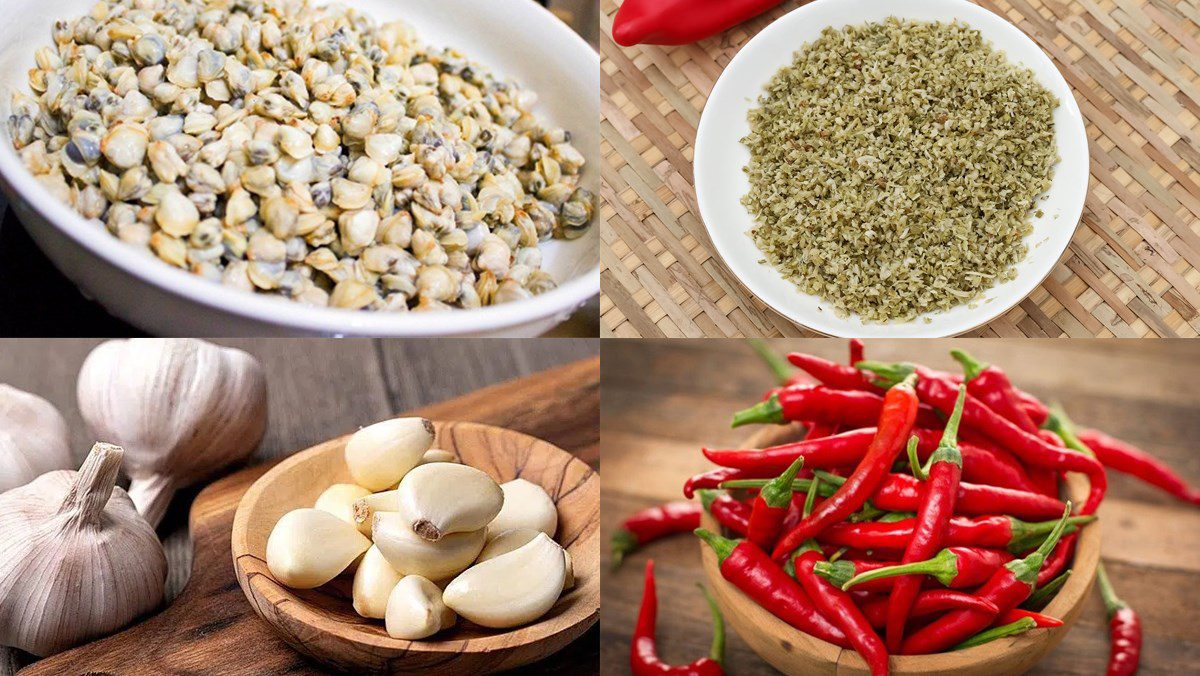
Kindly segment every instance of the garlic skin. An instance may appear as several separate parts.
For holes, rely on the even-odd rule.
[[[405,575],[419,575],[435,581],[451,577],[464,570],[473,563],[484,545],[486,534],[484,529],[449,534],[434,543],[423,539],[410,528],[406,519],[397,512],[375,512],[373,530],[375,544],[387,560],[396,570]]]
[[[363,556],[355,573],[352,589],[353,608],[362,617],[381,619],[385,617],[389,602],[389,598],[393,589],[403,576],[390,565],[377,547],[372,545]]]
[[[424,539],[435,542],[448,534],[472,531],[485,528],[501,510],[504,502],[504,493],[492,478],[480,470],[466,465],[447,463],[434,463],[413,468],[404,478],[398,488],[398,510],[407,520],[413,530]]]
[[[53,404],[40,397],[0,382],[0,493],[27,484],[46,472],[61,469],[71,469],[76,466],[70,450],[69,433],[65,420]]]
[[[162,604],[167,566],[164,551],[153,529],[137,511],[127,494],[115,484],[121,465],[122,448],[97,442],[78,472],[67,470],[46,473],[26,485],[0,495],[0,617],[0,643],[44,657],[113,632]]]
[[[358,485],[357,484],[334,484],[322,492],[314,504],[314,508],[328,512],[341,519],[357,526],[354,514],[354,506],[356,501],[370,495],[370,491]],[[369,532],[363,534],[369,537]]]
[[[274,526],[267,542],[266,561],[270,571],[277,581],[286,586],[297,589],[315,588],[332,580],[347,570],[371,545],[371,541],[360,533],[355,526],[327,512],[313,508],[300,508],[284,514]]]
[[[457,456],[452,452],[441,449],[428,449],[422,456],[420,463],[421,465],[439,462],[458,463]]]
[[[552,539],[557,531],[558,515],[554,502],[540,485],[518,478],[500,485],[504,495],[504,506],[488,526],[489,534],[499,533],[518,528],[530,528],[541,531]]]
[[[360,532],[368,537],[372,537],[373,516],[377,512],[395,512],[398,507],[398,492],[393,490],[370,494],[357,500],[353,505],[353,519]]]
[[[565,592],[571,589],[575,586],[575,579],[573,567],[573,560],[569,552],[565,548],[562,550],[564,558],[564,578],[563,591]]]
[[[352,435],[345,448],[346,462],[354,482],[372,491],[382,491],[395,487],[408,472],[419,464],[424,454],[433,445],[435,429],[431,421],[421,418],[408,417],[388,420],[362,428]]]
[[[387,604],[385,620],[386,631],[392,638],[410,640],[424,639],[455,624],[457,615],[443,603],[442,590],[428,579],[418,575],[407,575],[391,591]]]
[[[444,590],[443,599],[447,606],[463,617],[479,625],[492,628],[509,628],[532,622],[550,610],[561,595],[565,579],[565,562],[561,547],[543,533],[539,533],[532,541],[515,550],[471,567],[454,579]]]
[[[476,564],[501,556],[517,549],[532,541],[541,532],[527,527],[509,530],[489,538],[476,560]],[[569,553],[566,549],[562,549],[564,560],[565,577],[563,591],[571,589],[575,583],[573,571],[573,562]]]
[[[267,392],[263,369],[255,358],[240,350],[225,348],[195,339],[133,339],[108,341],[95,348],[86,359],[78,376],[77,395],[81,413],[94,437],[105,439],[126,448],[124,469],[131,479],[129,495],[152,526],[157,526],[177,489],[204,479],[248,456],[262,440],[267,424]]]

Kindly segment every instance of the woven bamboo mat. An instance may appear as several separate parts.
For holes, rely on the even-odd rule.
[[[1052,274],[1027,299],[971,335],[1043,337],[1047,336],[1194,337],[1200,334],[1200,0],[976,0],[980,5],[1009,19],[1048,52],[1073,89],[1087,125],[1091,156],[1091,184],[1080,228]],[[713,253],[695,201],[691,164],[695,133],[706,98],[723,69],[737,50],[766,25],[804,2],[791,2],[708,41],[677,48],[651,46],[619,47],[609,37],[618,1],[601,0],[603,207],[601,330],[606,337],[794,336],[810,334],[756,300]]]

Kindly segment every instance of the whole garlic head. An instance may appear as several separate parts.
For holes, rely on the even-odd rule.
[[[405,517],[411,529],[426,540],[436,541],[448,534],[484,529],[500,512],[504,502],[504,493],[489,475],[471,466],[451,463],[432,463],[415,467],[405,475],[398,488],[398,512]]]
[[[454,579],[444,590],[443,599],[447,606],[463,617],[482,626],[494,628],[509,628],[532,622],[546,613],[556,602],[564,588],[565,576],[565,561],[561,547],[543,533],[539,533],[532,541],[515,550],[471,567]]]
[[[69,447],[69,435],[66,423],[59,411],[50,403],[42,398],[5,384],[0,384],[0,493],[28,483],[44,473],[59,469],[69,469],[75,466]]]
[[[129,493],[140,511],[152,525],[157,525],[177,489],[208,477],[249,455],[264,437],[267,420],[266,380],[258,360],[241,350],[225,348],[195,339],[130,339],[104,342],[91,352],[80,370],[77,393],[81,413],[95,437],[112,440],[126,449],[125,470],[132,480]]]
[[[127,494],[115,484],[122,462],[121,448],[97,442],[79,471],[61,470],[44,474],[30,483],[0,495],[0,619],[0,642],[43,657],[113,632],[158,606],[163,598],[167,564],[163,549],[152,527],[139,515]]]

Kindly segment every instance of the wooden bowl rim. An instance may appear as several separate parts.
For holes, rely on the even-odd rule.
[[[963,650],[925,655],[891,655],[890,667],[893,674],[943,673],[953,670],[973,670],[1036,648],[1045,639],[1033,632],[1053,632],[1061,634],[1052,640],[1050,650],[1062,639],[1071,626],[1070,620],[1079,611],[1093,583],[1100,558],[1100,529],[1098,520],[1079,528],[1071,576],[1042,612],[1050,616],[1064,619],[1064,627],[1039,629]],[[787,624],[760,606],[723,578],[711,549],[701,541],[701,560],[710,586],[724,588],[724,594],[715,594],[719,603],[726,594],[748,606],[748,612],[757,616],[753,624],[759,629],[777,635],[789,635],[790,643],[801,650],[830,661],[833,667],[847,666],[863,673],[869,672],[866,663],[853,648],[843,648],[807,634]],[[767,427],[758,431],[742,442],[741,448],[758,448],[787,442],[793,436],[798,439],[803,428],[797,424],[784,427]],[[1087,496],[1088,484],[1082,475],[1068,474],[1066,478],[1069,493],[1077,505]],[[704,528],[720,528],[709,514],[702,514]]]
[[[362,631],[358,625],[344,622],[332,622],[272,577],[263,558],[250,551],[248,522],[250,514],[262,499],[269,486],[280,476],[320,454],[343,449],[352,434],[347,434],[297,452],[283,460],[255,481],[240,500],[235,515],[231,538],[231,547],[236,576],[256,613],[277,631],[281,628],[263,612],[258,603],[264,600],[297,623],[350,644],[367,647],[400,656],[413,652],[447,656],[504,651],[550,640],[565,633],[581,634],[599,619],[598,589],[595,602],[588,604],[583,594],[560,613],[537,622],[483,636],[462,639],[453,637],[453,630],[444,639],[408,641]],[[566,456],[567,464],[583,472],[575,490],[597,480],[596,471],[573,455],[547,441],[516,431],[485,424],[462,421],[433,421],[440,438],[443,432],[453,429],[478,430],[486,436],[510,437],[530,448],[541,448],[541,452]],[[596,556],[591,567],[576,576],[584,583],[567,592],[573,594],[600,583],[599,556]],[[577,537],[567,549],[596,538],[598,546],[599,509],[580,534],[593,533],[590,537]],[[243,560],[251,561],[257,570],[246,570]],[[567,492],[558,495],[560,500]]]

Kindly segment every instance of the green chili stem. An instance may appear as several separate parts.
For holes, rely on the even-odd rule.
[[[952,350],[950,355],[963,366],[965,380],[969,381],[975,379],[981,372],[989,367],[989,364],[977,360],[966,352],[961,350]]]
[[[783,417],[783,410],[777,395],[773,394],[766,400],[746,409],[735,413],[730,427],[736,428],[743,425],[761,423],[781,424],[786,422]]]
[[[709,607],[713,626],[713,637],[710,652],[710,658],[719,664],[723,665],[725,652],[726,633],[723,615],[715,600],[703,584],[697,583],[704,596]]]
[[[1045,606],[1056,594],[1067,581],[1072,573],[1072,569],[1068,569],[1055,578],[1035,590],[1025,602],[1021,606],[1031,609],[1038,610]]]
[[[921,481],[928,481],[928,473],[921,464],[917,452],[919,441],[918,437],[915,435],[909,438],[906,450],[911,471],[914,477]]]
[[[874,384],[883,387],[889,388],[901,382],[911,374],[915,372],[915,367],[910,364],[902,363],[892,363],[864,360],[855,364],[856,368],[862,371],[868,371],[876,375]]]
[[[926,560],[884,567],[862,573],[851,578],[842,585],[842,590],[848,590],[855,585],[875,580],[890,578],[910,574],[923,574],[932,576],[945,586],[949,586],[958,573],[957,562],[957,556],[948,549],[943,549],[935,556]]]
[[[1036,626],[1036,621],[1030,617],[1024,617],[1014,622],[981,632],[955,646],[950,650],[959,650],[977,646],[998,639],[1026,632]]]
[[[1105,604],[1108,618],[1111,619],[1118,610],[1129,607],[1126,603],[1117,596],[1102,562],[1099,562],[1097,570],[1097,576],[1098,584],[1102,598]]]
[[[797,474],[804,464],[804,459],[801,455],[780,475],[766,483],[760,492],[760,496],[768,506],[777,509],[785,507],[791,501],[793,492],[792,484]]]
[[[773,350],[762,339],[750,339],[749,344],[771,370],[778,384],[785,385],[791,378],[793,374],[793,369],[787,360]]]
[[[738,542],[721,536],[702,528],[698,528],[693,532],[704,541],[711,546],[717,555],[719,564],[724,562],[737,546]]]
[[[1078,438],[1075,432],[1075,426],[1063,409],[1057,402],[1049,406],[1049,413],[1045,427],[1060,437],[1067,448],[1083,453],[1091,457],[1095,457],[1094,452]]]

